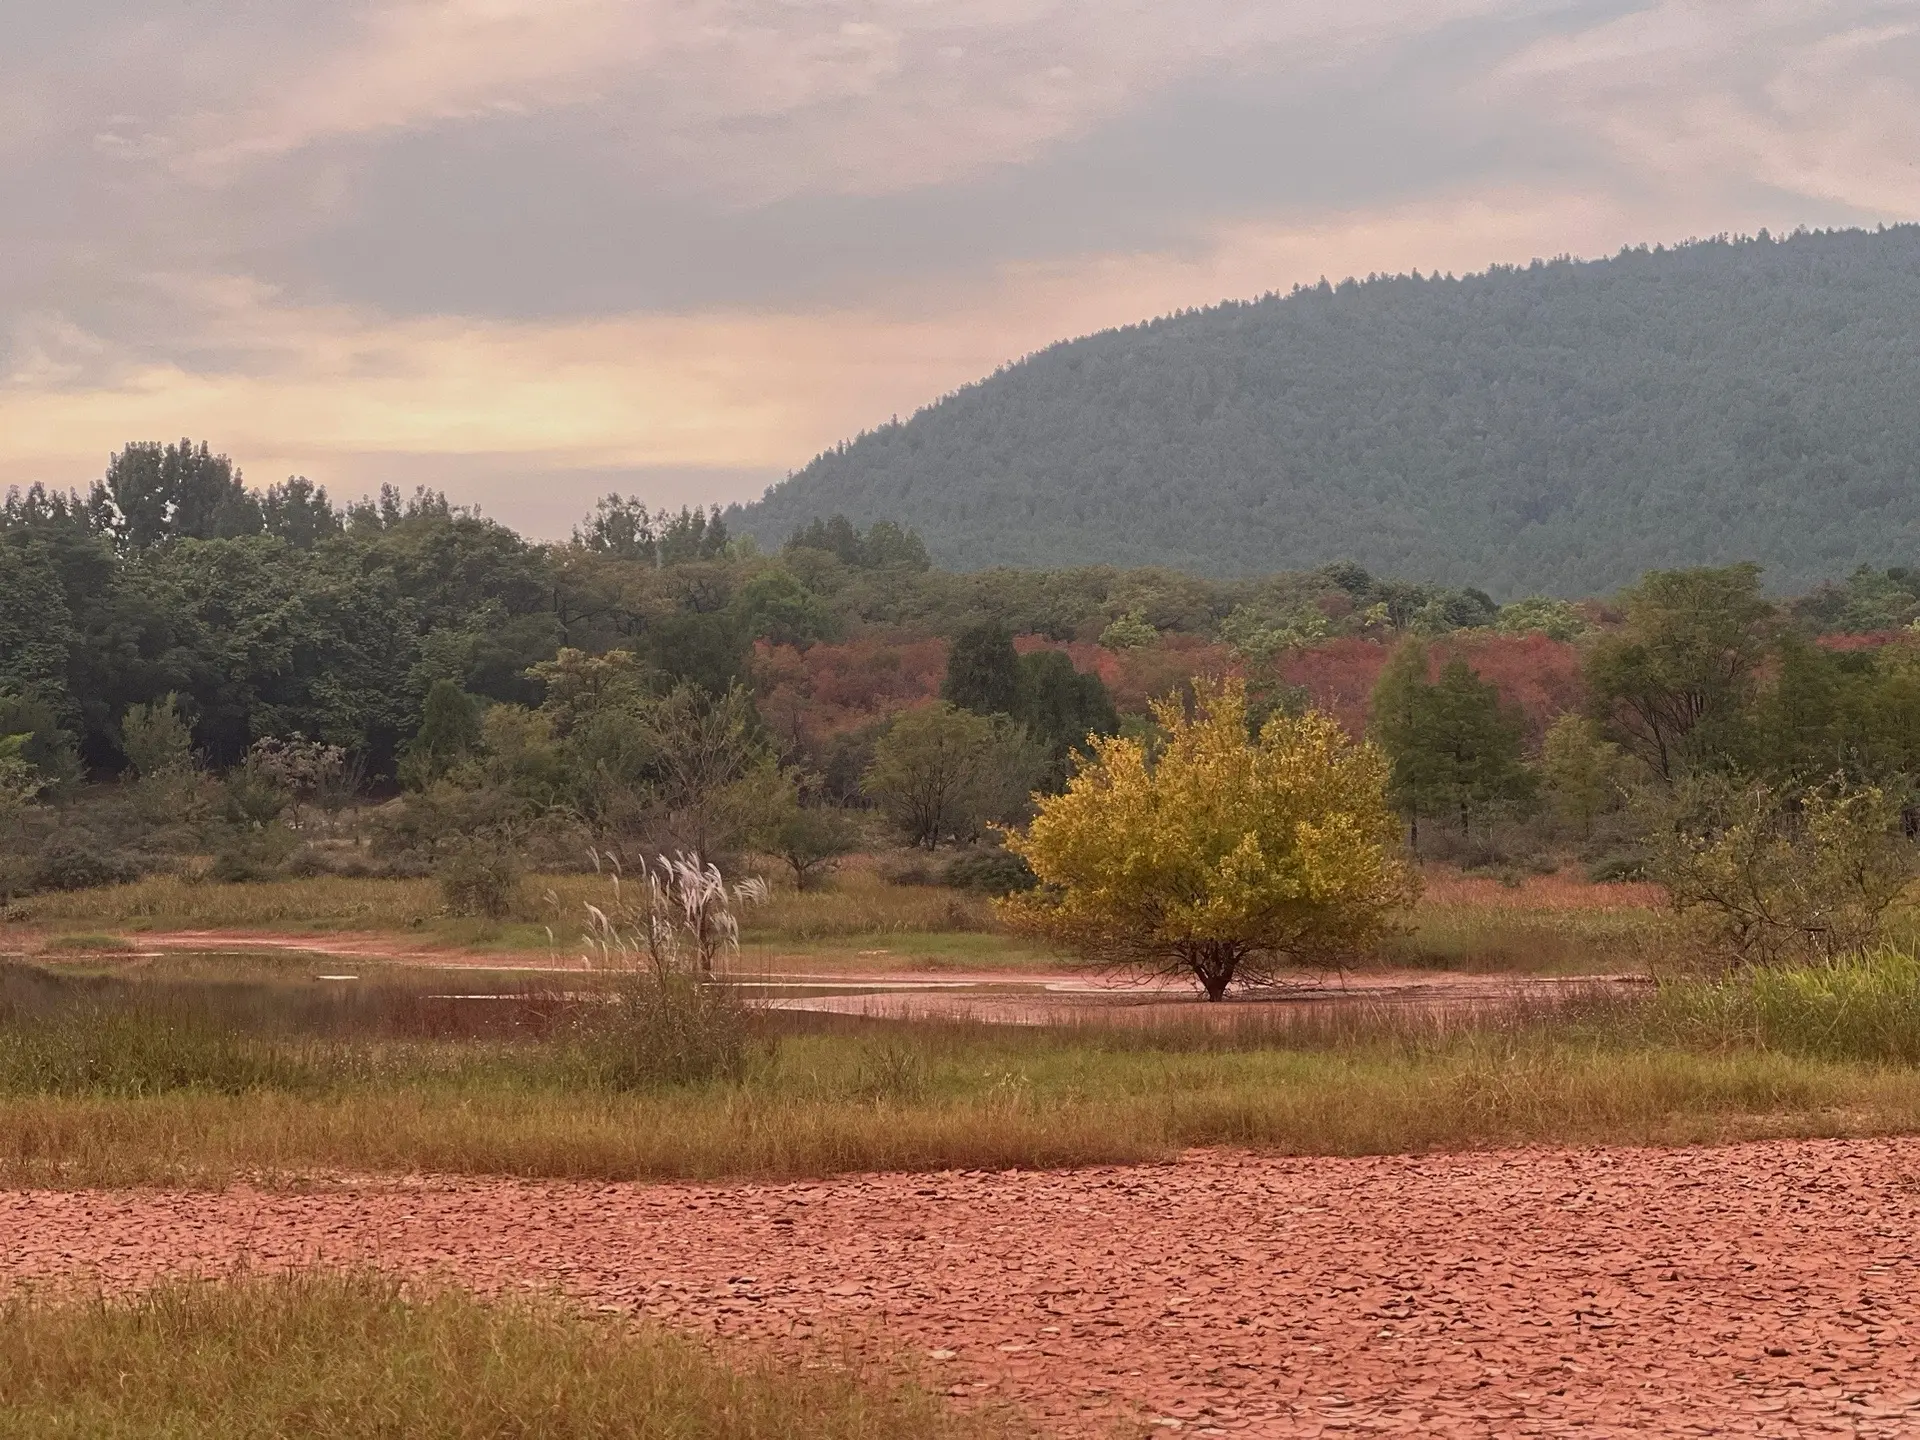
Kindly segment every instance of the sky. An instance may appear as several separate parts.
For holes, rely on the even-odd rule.
[[[1706,235],[1920,219],[1920,0],[587,0],[0,0],[0,483],[85,487],[126,441],[193,436],[234,457],[254,485],[304,473],[344,500],[384,484],[431,486],[539,537],[559,537],[608,489],[667,505],[747,499],[838,441],[915,409],[1053,340],[1192,306],[1374,271],[1452,271]]]

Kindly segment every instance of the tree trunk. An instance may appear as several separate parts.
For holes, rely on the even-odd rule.
[[[1205,992],[1209,1002],[1219,1002],[1232,981],[1240,958],[1238,952],[1227,946],[1205,945],[1196,949],[1188,958],[1189,966]]]

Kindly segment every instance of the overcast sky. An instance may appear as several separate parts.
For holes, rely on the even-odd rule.
[[[303,472],[344,498],[385,481],[431,484],[539,535],[560,535],[608,487],[671,503],[745,498],[831,444],[1055,339],[1184,307],[1372,270],[1452,270],[1715,233],[1920,219],[1920,0],[519,0],[0,0],[0,481],[86,485],[124,440],[192,435],[232,454],[255,484]]]

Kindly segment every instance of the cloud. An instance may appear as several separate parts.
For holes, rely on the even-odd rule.
[[[1368,270],[1452,269],[1722,231],[1920,215],[1920,0],[1186,0],[369,0],[154,7],[128,0],[17,0],[0,60],[0,189],[29,199],[0,211],[0,480],[84,481],[126,439],[194,433],[229,448],[257,480],[300,468],[345,490],[407,475],[575,518],[585,487],[625,476],[678,498],[702,482],[728,495],[1055,339],[1181,307]]]
[[[1532,0],[1432,0],[1415,10],[1381,0],[1191,0],[1177,7],[1151,0],[944,0],[820,0],[806,5],[760,0],[401,0],[360,11],[312,61],[269,68],[247,101],[178,116],[170,146],[183,173],[207,182],[229,181],[239,169],[315,147],[480,118],[590,106],[625,137],[631,174],[749,205],[805,192],[876,193],[948,182],[988,166],[1027,162],[1049,145],[1081,134],[1158,90],[1210,68],[1260,65],[1310,73],[1371,44],[1397,43],[1468,17],[1533,10]]]
[[[303,306],[247,281],[177,287],[200,309],[200,335],[184,337],[179,351],[205,357],[199,366],[149,357],[46,315],[0,389],[0,481],[81,480],[126,439],[189,433],[215,437],[258,478],[300,469],[344,489],[408,456],[444,475],[449,457],[467,456],[496,478],[515,456],[545,473],[717,469],[750,479],[789,470],[839,439],[926,403],[1058,338],[1181,308],[1357,272],[1474,267],[1570,250],[1599,255],[1644,236],[1665,213],[1578,194],[1516,190],[1323,216],[1306,225],[1244,220],[1216,227],[1199,246],[1128,253],[1097,252],[1008,265],[957,286],[946,279],[896,287],[879,304],[823,310],[631,314],[563,323],[436,317],[397,320],[363,308]],[[1754,210],[1738,217],[1746,228],[1783,224],[1790,216]],[[1725,211],[1702,205],[1694,231],[1716,228]]]
[[[1648,180],[1679,187],[1747,182],[1846,205],[1887,218],[1920,215],[1920,7],[1911,0],[1769,0],[1736,6],[1705,0],[1663,0],[1647,9],[1569,36],[1542,41],[1514,58],[1494,81],[1510,98],[1603,139],[1627,170]]]

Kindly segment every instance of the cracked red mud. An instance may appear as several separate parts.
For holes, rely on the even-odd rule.
[[[0,1282],[88,1276],[122,1286],[171,1270],[369,1261],[479,1286],[554,1285],[587,1304],[632,1309],[676,1324],[784,1346],[819,1338],[921,1359],[923,1373],[958,1397],[1010,1400],[1053,1434],[1106,1435],[1128,1417],[1186,1433],[1500,1435],[1920,1433],[1919,1141],[1763,1143],[1708,1150],[1595,1150],[1298,1161],[1206,1152],[1168,1166],[1057,1173],[886,1175],[796,1185],[701,1187],[457,1181],[339,1185],[308,1192],[0,1192]]]

